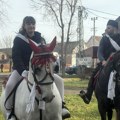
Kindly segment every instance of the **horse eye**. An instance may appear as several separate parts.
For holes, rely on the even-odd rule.
[[[36,74],[42,70],[39,68],[35,68],[35,74]]]

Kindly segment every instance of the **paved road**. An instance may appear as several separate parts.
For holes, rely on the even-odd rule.
[[[74,94],[78,95],[80,90],[75,90],[65,89],[65,94]]]
[[[65,94],[79,94],[79,92],[81,88],[75,87],[66,87],[65,85]]]

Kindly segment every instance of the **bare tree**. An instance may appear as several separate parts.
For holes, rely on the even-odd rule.
[[[7,48],[12,48],[13,42],[13,40],[11,36],[6,36],[2,39],[1,43],[2,47]],[[7,55],[7,59],[9,59],[9,65],[10,63],[9,72],[11,72],[12,63],[12,59],[11,55]],[[5,60],[4,59],[4,61],[5,61]]]
[[[1,26],[4,25],[6,23],[4,22],[7,18],[8,20],[7,15],[7,10],[6,9],[8,5],[7,6],[7,1],[3,0],[0,0],[0,7],[1,5],[0,10],[0,24]],[[3,23],[4,23],[4,24],[3,24]]]
[[[1,43],[2,47],[7,48],[11,48],[12,46],[13,41],[12,36],[6,36],[2,39]]]
[[[62,74],[63,76],[65,72],[66,58],[67,53],[66,52],[68,47],[69,39],[70,41],[71,30],[72,32],[71,27],[73,23],[74,16],[76,11],[77,5],[79,0],[31,0],[33,4],[33,8],[34,8],[38,10],[42,10],[43,8],[44,12],[44,16],[49,17],[51,17],[57,24],[60,29],[61,37],[61,51],[62,67]],[[64,46],[65,41],[66,43]]]

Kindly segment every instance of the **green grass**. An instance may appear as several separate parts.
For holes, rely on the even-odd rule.
[[[94,96],[90,104],[88,105],[85,104],[79,96],[75,95],[65,95],[65,100],[67,104],[67,106],[69,109],[71,114],[71,118],[67,120],[100,120],[100,118],[97,108],[97,103],[95,98]]]
[[[78,95],[72,94],[70,95],[65,95],[65,100],[67,104],[67,106],[69,109],[71,114],[71,118],[67,120],[100,120],[99,112],[98,111],[97,106],[97,102],[94,96],[90,104],[88,105],[86,105]],[[65,87],[68,87],[72,89],[73,88],[80,88],[78,89],[86,88],[88,84],[88,80],[80,80],[80,78],[65,78],[64,81]]]
[[[80,80],[80,78],[66,78],[65,77],[64,82],[65,87],[69,87],[80,88],[86,88],[88,83],[88,80]]]
[[[97,99],[93,98],[91,104],[87,105],[83,103],[83,102],[80,98],[79,96],[75,95],[65,95],[66,106],[69,108],[71,114],[71,118],[69,119],[65,119],[68,120],[100,120],[99,113],[98,113],[96,100]],[[1,118],[1,117],[0,115],[0,120],[5,120]]]
[[[0,113],[0,120],[4,120],[2,113]]]
[[[65,94],[65,97],[66,105],[69,109],[71,114],[71,118],[66,120],[100,120],[100,116],[98,111],[97,102],[97,101],[94,95],[93,96],[91,101],[89,105],[84,103],[82,99],[78,96],[74,94],[69,95]],[[80,80],[80,78],[65,78],[64,81],[65,87],[68,87],[72,89],[73,88],[86,89],[86,88],[88,84],[88,80]],[[115,120],[115,115],[113,115],[113,119],[111,120]]]

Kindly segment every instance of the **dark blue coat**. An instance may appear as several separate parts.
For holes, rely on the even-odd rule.
[[[13,65],[13,69],[18,71],[19,74],[21,75],[21,74],[24,70],[28,70],[30,57],[32,52],[32,50],[29,45],[29,44],[25,42],[25,41],[18,37],[15,37],[12,50],[12,55]],[[37,43],[40,43],[41,41],[41,34],[39,32],[35,32],[34,36],[31,38],[31,39]]]
[[[116,52],[115,48],[113,47],[108,37],[104,36],[103,36],[100,42],[100,44],[98,50],[98,58],[102,63],[103,60],[107,60],[111,54],[111,53]],[[120,47],[120,34],[116,34],[118,35],[111,36],[111,37]]]

